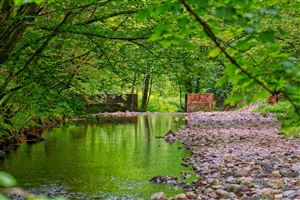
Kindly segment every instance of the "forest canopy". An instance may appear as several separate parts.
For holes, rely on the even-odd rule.
[[[82,114],[86,104],[101,102],[104,95],[115,94],[139,93],[140,111],[182,111],[185,93],[211,92],[215,94],[217,109],[223,110],[225,105],[239,106],[261,101],[265,102],[271,95],[278,97],[284,102],[272,108],[274,112],[283,113],[282,118],[287,125],[299,126],[300,104],[300,67],[299,63],[300,47],[299,29],[300,25],[299,2],[291,0],[247,0],[243,1],[231,0],[167,0],[163,1],[151,0],[146,1],[124,0],[72,0],[68,1],[50,0],[33,0],[29,1],[19,0],[0,0],[0,127],[2,135],[9,135],[28,127],[36,125],[40,121],[45,121]]]

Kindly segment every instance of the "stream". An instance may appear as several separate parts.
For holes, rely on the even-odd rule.
[[[183,115],[179,114],[169,114],[156,114],[142,115],[138,116],[136,121],[117,123],[110,123],[90,122],[82,124],[74,124],[52,129],[43,133],[43,137],[47,138],[47,141],[34,144],[28,144],[24,143],[14,152],[10,153],[8,159],[0,162],[0,169],[11,173],[18,181],[19,186],[31,191],[49,194],[48,190],[52,190],[52,195],[64,195],[72,199],[148,199],[154,193],[162,191],[169,196],[173,196],[183,191],[176,186],[168,184],[155,184],[148,181],[153,177],[159,175],[168,175],[180,177],[181,171],[187,169],[180,164],[182,158],[188,155],[187,151],[181,149],[181,144],[177,143],[169,144],[162,139],[154,138],[165,135],[169,130],[177,130],[183,123]]]

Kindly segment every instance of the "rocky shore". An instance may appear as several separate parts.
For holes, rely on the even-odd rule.
[[[246,199],[300,199],[300,139],[292,137],[287,138],[281,135],[279,129],[276,119],[272,114],[261,114],[250,112],[246,110],[227,112],[190,113],[186,118],[188,123],[186,127],[177,132],[166,135],[166,141],[171,142],[175,140],[180,140],[183,144],[185,148],[191,152],[191,156],[183,159],[182,164],[191,166],[197,175],[197,179],[192,184],[192,190],[184,194],[180,194],[170,199]],[[150,198],[153,200],[161,199],[168,199],[163,193],[156,193]]]

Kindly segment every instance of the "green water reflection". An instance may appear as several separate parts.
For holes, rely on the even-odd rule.
[[[138,198],[148,199],[153,192],[163,191],[170,196],[179,193],[178,189],[170,185],[158,185],[150,183],[148,180],[154,176],[159,175],[169,175],[180,176],[180,173],[183,168],[180,164],[181,158],[187,155],[185,151],[178,149],[181,144],[175,143],[171,145],[166,143],[161,139],[157,139],[154,137],[164,135],[169,129],[176,130],[182,124],[182,120],[176,121],[175,119],[179,115],[171,114],[159,114],[155,115],[139,116],[137,123],[115,124],[108,124],[92,123],[81,125],[71,125],[67,127],[56,128],[43,134],[49,141],[32,145],[24,144],[15,152],[10,154],[9,158],[0,164],[1,169],[9,172],[15,176],[19,182],[19,185],[26,188],[33,188],[43,184],[59,183],[73,192],[82,192],[90,196],[100,192],[117,196],[129,195]]]

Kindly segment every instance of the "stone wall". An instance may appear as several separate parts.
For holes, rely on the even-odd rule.
[[[89,112],[95,113],[102,112],[109,112],[124,111],[128,110],[129,111],[138,111],[138,95],[136,94],[126,94],[124,95],[110,95],[106,96],[106,97],[102,103],[95,104],[91,104],[87,106],[88,113]]]

